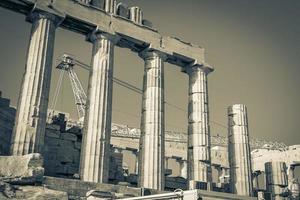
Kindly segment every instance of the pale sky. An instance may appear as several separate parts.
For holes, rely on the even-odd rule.
[[[300,49],[300,1],[296,0],[185,0],[125,0],[128,5],[141,7],[145,18],[151,21],[161,34],[178,37],[186,41],[201,45],[206,51],[206,62],[215,67],[215,71],[209,75],[209,100],[211,127],[212,134],[227,135],[227,106],[237,103],[242,103],[248,107],[250,136],[261,139],[281,141],[289,145],[300,143],[299,122],[300,105],[299,77]],[[26,60],[26,55],[31,25],[24,20],[24,16],[0,8],[0,58],[1,62],[0,79],[0,89],[5,97],[11,98],[12,106],[16,104]],[[58,70],[54,68],[63,52],[70,53],[83,62],[89,64],[91,59],[91,44],[85,41],[85,37],[60,28],[56,32],[56,39],[51,88],[51,98],[53,95],[58,76]],[[113,121],[135,127],[140,127],[141,99],[140,95],[114,84],[113,105]],[[116,47],[115,54],[114,76],[137,87],[142,88],[143,69],[143,62],[134,52]],[[166,101],[186,110],[187,106],[187,75],[182,73],[177,66],[165,64],[165,89]],[[166,105],[166,130],[187,131],[187,113]],[[76,112],[72,93],[69,81],[66,76],[58,101],[56,109],[68,112],[76,119]],[[85,88],[87,84],[88,73],[83,69],[76,69]],[[52,105],[52,97],[48,105]]]

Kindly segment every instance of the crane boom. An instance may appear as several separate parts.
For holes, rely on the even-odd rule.
[[[78,117],[80,122],[83,122],[84,117],[85,113],[86,100],[87,98],[86,94],[78,77],[75,71],[74,72],[74,67],[76,63],[76,60],[75,60],[70,56],[67,54],[63,54],[62,59],[62,60],[57,67],[59,69],[64,70],[68,73],[71,84],[72,89],[74,97],[75,103],[77,109]]]
[[[63,70],[67,71],[71,84],[74,96],[75,103],[77,108],[78,116],[81,123],[83,123],[85,112],[86,101],[87,97],[85,92],[79,79],[74,69],[74,66],[77,65],[89,71],[91,67],[74,58],[67,54],[63,54],[61,62],[58,64],[57,68]],[[262,148],[267,149],[273,149],[284,150],[288,148],[284,143],[254,139],[250,141],[252,149],[258,149]],[[117,137],[138,138],[140,137],[139,132],[136,128],[130,130],[130,128],[115,124],[113,124],[112,135]],[[169,131],[166,131],[167,135],[166,140],[177,142],[181,142],[186,143],[186,133],[178,133],[180,132],[173,133]],[[137,93],[142,94],[142,90],[126,82],[114,77],[112,77],[114,83],[131,90]],[[211,144],[219,146],[227,146],[228,142],[227,137],[218,135],[212,135],[211,138]],[[59,85],[62,80],[63,74],[59,80]],[[176,106],[178,109],[183,110],[182,109]],[[60,89],[60,86],[56,87]]]
[[[61,60],[61,61],[56,68],[67,72],[70,80],[76,106],[78,115],[80,122],[84,122],[83,121],[85,114],[85,109],[87,96],[77,75],[74,69],[75,64],[76,65],[80,67],[89,71],[91,67],[88,65],[67,54],[63,54]],[[142,94],[142,90],[130,84],[115,77],[112,77],[113,82],[121,86],[131,90],[140,94]],[[61,84],[61,79],[57,84]],[[57,95],[55,96],[58,96],[58,91],[56,91]],[[56,87],[60,89],[60,86]],[[55,104],[54,103],[53,110],[55,106]]]

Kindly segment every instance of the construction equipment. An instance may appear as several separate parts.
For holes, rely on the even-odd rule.
[[[56,105],[63,79],[65,71],[66,72],[68,73],[72,88],[76,107],[77,107],[78,118],[80,123],[83,123],[84,118],[85,114],[85,109],[87,96],[77,75],[74,69],[75,66],[78,66],[88,71],[92,68],[88,65],[83,63],[77,59],[75,57],[68,54],[63,54],[60,62],[56,68],[61,70],[61,73],[59,77],[53,100],[52,109],[55,110]],[[142,90],[130,84],[115,77],[113,77],[113,82],[132,91],[137,93],[142,94]]]
[[[64,71],[68,73],[72,88],[76,107],[77,109],[78,117],[80,122],[83,122],[84,117],[85,113],[85,109],[87,96],[77,75],[75,71],[74,72],[74,67],[76,64],[81,66],[82,64],[81,62],[75,59],[69,55],[67,54],[63,54],[61,62],[60,62],[56,68],[62,70],[61,74],[65,73],[64,72]],[[62,79],[63,78],[59,79],[58,85],[61,85]],[[83,68],[88,69],[87,67],[83,66]],[[59,93],[59,89],[56,93],[57,94]],[[53,96],[57,98],[58,95]],[[56,102],[53,106],[55,107]],[[60,87],[61,86],[57,87],[60,88]],[[54,100],[57,101],[57,99]]]
[[[57,100],[62,83],[65,71],[68,73],[72,88],[76,107],[79,119],[79,123],[83,125],[83,122],[85,114],[85,109],[87,96],[77,75],[74,69],[75,65],[89,71],[91,68],[89,65],[85,64],[72,56],[68,54],[63,54],[60,62],[56,68],[61,70],[61,73],[59,77],[52,105],[52,109],[55,110]],[[284,150],[288,148],[284,143],[269,141],[262,140],[251,138],[250,144],[252,149],[262,149],[279,150]],[[113,123],[112,135],[115,136],[133,138],[140,138],[140,133],[133,134],[137,131],[130,131],[129,127],[123,128],[119,125]],[[186,142],[186,133],[181,133],[177,132],[172,134],[172,131],[165,131],[171,137],[166,137],[166,140],[177,142]],[[133,85],[130,84],[115,77],[113,77],[113,82],[132,91],[137,93],[142,94],[142,90]],[[212,145],[221,146],[227,146],[228,142],[227,137],[218,135],[211,135],[211,141]],[[186,112],[186,110],[175,105],[165,102],[166,104],[184,112]],[[219,123],[212,121],[214,123],[227,129],[227,127]]]

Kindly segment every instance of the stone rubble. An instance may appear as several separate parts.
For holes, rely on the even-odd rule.
[[[43,160],[42,156],[40,154],[34,153],[36,154],[29,154],[22,156],[0,156],[0,181],[4,181],[8,183],[17,184],[34,184],[38,182],[42,182],[43,176],[44,175]]]
[[[68,196],[66,192],[52,190],[41,186],[44,178],[43,157],[39,154],[35,153],[33,154],[29,154],[22,156],[0,156],[0,200],[12,200],[16,199],[23,200],[68,200]]]

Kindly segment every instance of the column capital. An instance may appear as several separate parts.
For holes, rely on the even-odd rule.
[[[87,35],[86,40],[93,43],[95,41],[101,39],[106,39],[111,41],[112,43],[117,44],[120,39],[120,36],[111,34],[101,31],[98,28],[96,29]]]
[[[150,49],[146,48],[148,49],[142,50],[144,51],[139,52],[139,56],[143,59],[145,60],[148,59],[158,57],[164,61],[167,59],[167,55],[159,51]]]
[[[182,68],[182,72],[189,74],[199,71],[203,71],[204,73],[209,74],[209,73],[214,71],[214,68],[211,66],[205,63],[200,64],[196,64],[192,63],[192,64],[187,65]]]
[[[64,17],[55,15],[53,14],[41,11],[33,11],[29,13],[26,17],[26,21],[31,22],[29,23],[34,23],[36,21],[40,19],[47,19],[52,21],[57,28],[60,25],[64,19]]]

